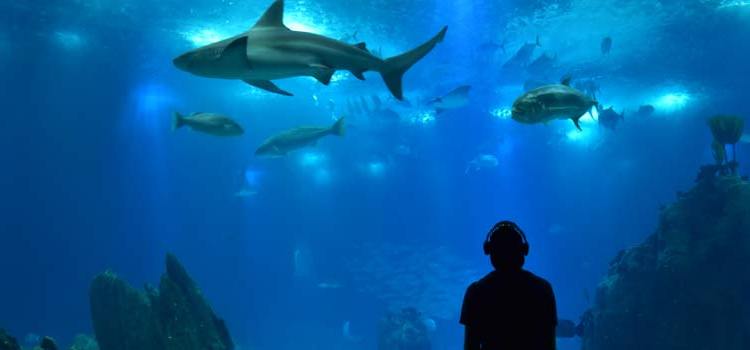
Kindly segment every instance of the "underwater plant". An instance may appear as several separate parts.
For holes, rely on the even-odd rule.
[[[736,162],[736,144],[741,139],[744,127],[744,119],[737,116],[729,115],[717,115],[709,119],[708,124],[714,137],[714,141],[722,145],[722,148],[728,145],[732,144],[733,162]]]
[[[715,140],[712,143],[712,154],[717,165],[723,165],[726,160],[726,150],[724,144],[721,143]]]

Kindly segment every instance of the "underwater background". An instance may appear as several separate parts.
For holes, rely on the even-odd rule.
[[[366,82],[339,71],[327,87],[308,77],[276,82],[296,96],[274,95],[239,82],[196,77],[176,69],[171,60],[183,52],[248,30],[271,1],[32,0],[0,2],[0,165],[0,326],[21,338],[26,334],[49,334],[67,345],[76,333],[92,333],[88,295],[91,279],[108,268],[136,286],[159,279],[165,252],[177,254],[215,310],[224,319],[238,349],[375,349],[378,320],[390,309],[416,307],[429,325],[433,349],[461,347],[463,332],[457,320],[465,287],[491,270],[480,246],[489,228],[500,219],[513,219],[526,231],[532,249],[526,267],[553,283],[560,318],[576,320],[592,305],[592,294],[617,252],[642,242],[656,227],[660,208],[674,200],[676,192],[692,187],[698,167],[713,161],[707,118],[716,114],[749,115],[750,2],[735,0],[592,1],[360,0],[286,0],[285,23],[291,28],[367,45],[387,58],[416,46],[447,25],[446,39],[404,76],[405,102],[394,101],[378,75],[368,72]],[[553,83],[565,75],[596,86],[598,102],[626,115],[614,131],[586,116],[579,132],[570,121],[555,121],[545,125],[522,125],[510,119],[511,103],[533,81]],[[344,138],[332,137],[282,158],[264,159],[254,156],[256,148],[270,135],[300,125],[328,126],[343,115],[348,123]],[[185,129],[172,130],[172,112],[202,112],[229,114],[246,130],[242,137],[220,138]],[[462,85],[471,85],[467,104],[439,113],[428,102]],[[741,175],[748,173],[750,146],[746,137],[736,146]],[[526,62],[507,64],[525,44],[539,42]],[[579,349],[579,339],[560,339],[560,349]],[[611,51],[602,52],[602,39],[611,37]],[[654,108],[650,115],[636,112],[646,104]]]

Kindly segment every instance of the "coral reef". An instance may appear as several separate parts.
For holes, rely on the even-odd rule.
[[[73,343],[69,348],[69,350],[99,350],[98,344],[97,344],[96,340],[89,336],[84,334],[79,334],[74,338]]]
[[[19,350],[21,349],[17,342],[17,340],[13,337],[6,333],[6,331],[0,328],[0,350]]]
[[[655,233],[639,246],[622,252],[611,263],[608,275],[599,286],[594,306],[584,316],[585,328],[583,343],[583,350],[613,350],[710,349],[737,350],[750,348],[750,304],[746,301],[750,293],[750,275],[744,269],[750,258],[750,183],[737,176],[731,175],[706,178],[662,211],[659,225]]]
[[[378,337],[378,350],[430,350],[431,348],[427,327],[424,323],[422,316],[415,308],[406,308],[398,312],[390,312],[379,322]]]
[[[138,291],[109,271],[97,276],[92,283],[90,290],[90,298],[92,321],[99,346],[102,350],[232,350],[234,346],[224,323],[215,314],[183,267],[173,255],[166,255],[166,273],[162,276],[158,290],[147,286],[145,292]]]
[[[741,138],[744,126],[744,121],[741,117],[726,115],[718,115],[709,119],[708,123],[715,140],[720,143],[725,145],[728,144],[736,144]]]
[[[725,149],[725,145],[732,145],[732,161],[728,165],[735,162],[735,166],[731,168],[732,173],[736,173],[736,145],[740,140],[742,136],[744,128],[744,120],[740,117],[728,115],[718,115],[708,119],[708,125],[711,130],[714,139],[712,149],[714,157],[718,165],[724,165],[724,162],[728,160]]]

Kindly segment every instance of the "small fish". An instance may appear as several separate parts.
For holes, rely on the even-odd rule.
[[[243,187],[234,194],[235,197],[241,198],[245,198],[255,196],[257,193],[257,191],[253,189],[247,187]]]
[[[491,169],[496,167],[500,164],[496,156],[489,154],[480,154],[468,163],[467,168],[465,172],[467,174],[471,171],[479,171],[485,169]]]
[[[317,287],[321,289],[339,289],[343,287],[341,284],[334,282],[322,282],[317,284]]]
[[[341,118],[330,127],[299,127],[288,130],[267,139],[255,152],[255,156],[273,156],[278,157],[287,155],[289,152],[316,144],[318,140],[329,135],[343,136],[345,132],[344,118]]]
[[[641,105],[636,113],[636,114],[641,117],[646,117],[650,116],[654,113],[655,109],[652,105]]]
[[[528,64],[532,57],[534,52],[537,47],[541,47],[541,46],[538,34],[534,43],[527,43],[520,47],[518,51],[503,65],[504,68],[520,66],[524,66]]]
[[[503,53],[506,53],[506,49],[505,46],[507,43],[507,38],[502,41],[502,43],[498,44],[495,41],[491,41],[483,43],[479,46],[479,50],[484,52],[488,52],[492,53],[501,49]]]
[[[445,95],[434,99],[429,102],[435,108],[436,114],[440,114],[447,110],[457,109],[463,107],[468,104],[469,100],[468,96],[471,86],[467,85],[463,85],[454,89]]]
[[[514,101],[512,108],[512,119],[520,123],[528,124],[547,123],[553,120],[562,119],[571,119],[579,130],[582,130],[579,123],[580,118],[585,114],[593,107],[597,105],[597,101],[578,90],[570,87],[570,77],[564,77],[560,84],[555,84],[543,86],[524,93]]]
[[[610,52],[612,48],[612,38],[608,36],[608,37],[603,38],[601,44],[601,51],[603,55],[608,55]]]
[[[173,112],[173,120],[172,129],[177,130],[183,126],[187,126],[194,130],[208,134],[218,136],[238,136],[243,134],[244,132],[243,128],[237,123],[230,118],[222,115],[211,113],[194,113],[188,116],[184,116],[177,112]]]
[[[618,123],[624,120],[625,113],[623,112],[619,114],[611,107],[602,110],[601,106],[597,106],[598,114],[598,119],[599,125],[607,129],[615,131]]]

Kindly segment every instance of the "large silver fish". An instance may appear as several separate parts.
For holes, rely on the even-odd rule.
[[[187,126],[196,131],[217,136],[238,136],[243,134],[244,132],[243,128],[236,122],[230,118],[219,114],[211,113],[194,113],[188,116],[184,116],[178,112],[174,112],[172,122],[173,120],[172,129],[174,130]]]
[[[330,127],[299,127],[285,131],[266,140],[255,152],[256,156],[282,157],[292,151],[316,144],[318,140],[329,135],[343,136],[345,132],[344,122],[344,118],[341,118]]]
[[[580,118],[588,112],[594,106],[598,104],[594,99],[586,95],[580,91],[570,87],[570,78],[564,78],[560,84],[554,84],[542,86],[529,91],[517,98],[512,107],[512,119],[518,122],[526,124],[548,123],[553,120],[562,119],[571,119],[579,130],[582,130],[579,123]]]

